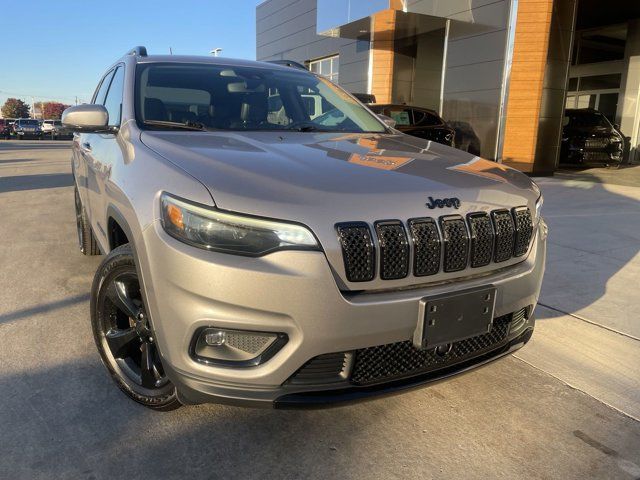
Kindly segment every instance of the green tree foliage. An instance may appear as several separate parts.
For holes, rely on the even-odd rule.
[[[30,114],[30,108],[28,104],[19,99],[15,98],[8,98],[0,110],[4,118],[29,118]]]

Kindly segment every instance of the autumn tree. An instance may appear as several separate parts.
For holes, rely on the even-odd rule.
[[[57,102],[44,102],[42,105],[42,111],[45,119],[51,119],[56,120],[60,119],[64,110],[70,106]]]
[[[19,99],[15,98],[8,98],[0,110],[4,118],[29,118],[30,114],[30,108],[28,104]]]

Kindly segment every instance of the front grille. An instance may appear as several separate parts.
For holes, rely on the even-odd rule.
[[[473,213],[468,215],[468,221],[470,229],[471,239],[471,267],[481,267],[489,264],[493,255],[494,235],[491,219],[488,214],[483,212],[479,213]]]
[[[586,139],[585,142],[585,148],[606,148],[609,144],[610,143],[608,138],[594,138],[590,139]]]
[[[373,279],[375,275],[375,251],[370,230],[367,224],[363,223],[345,223],[337,225],[337,229],[339,240],[342,248],[344,263],[348,281],[355,282],[369,281]]]
[[[473,212],[468,214],[466,219],[459,215],[447,215],[436,219],[428,217],[408,220],[408,232],[401,220],[380,221],[373,224],[380,251],[377,255],[371,229],[367,223],[361,222],[338,223],[336,227],[342,251],[347,281],[364,282],[373,280],[376,275],[378,255],[380,260],[380,278],[384,280],[401,279],[409,275],[409,265],[413,257],[413,275],[417,277],[434,275],[441,271],[448,272],[462,271],[469,266],[473,268],[486,266],[492,262],[499,263],[526,254],[533,237],[533,219],[530,211],[525,205],[511,210],[503,209],[487,212]]]
[[[425,350],[416,349],[411,341],[406,341],[360,349],[355,352],[355,359],[350,381],[356,385],[365,385],[387,381],[420,374],[448,366],[497,348],[506,343],[512,316],[521,315],[520,311],[515,313],[495,318],[490,332],[453,343],[449,352],[444,355],[437,354],[435,349]]]
[[[533,231],[533,224],[531,214],[528,208],[523,207],[513,209],[513,215],[515,222],[515,227],[514,256],[523,256],[528,250]]]
[[[415,276],[426,276],[435,274],[439,271],[441,256],[441,243],[437,225],[435,221],[431,218],[424,218],[420,219],[414,219],[409,221],[409,227],[414,248],[414,258],[413,267]]]
[[[498,210],[493,212],[492,211],[493,224],[495,232],[495,241],[494,260],[496,263],[505,261],[512,257],[513,253],[515,229],[513,217],[508,210]]]
[[[404,227],[400,221],[388,221],[386,222],[377,222],[375,225],[376,232],[379,240],[380,250],[380,260],[381,264],[380,271],[381,278],[386,280],[403,278],[408,275],[409,261],[409,249],[407,237]]]
[[[449,216],[440,218],[443,236],[444,246],[444,263],[443,268],[445,272],[453,272],[462,270],[467,266],[469,239],[466,226],[463,218],[459,216]]]

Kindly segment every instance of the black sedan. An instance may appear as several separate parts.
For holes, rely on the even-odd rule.
[[[395,128],[403,133],[450,146],[454,146],[455,130],[448,125],[435,111],[419,107],[393,104],[369,104],[368,107],[375,113],[385,115],[393,119],[396,123]]]

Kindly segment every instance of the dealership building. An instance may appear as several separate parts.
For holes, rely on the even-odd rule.
[[[532,173],[550,175],[557,167],[565,108],[596,108],[619,126],[631,146],[630,159],[639,162],[640,84],[640,0],[267,0],[256,7],[257,60],[292,59],[326,76],[351,92],[374,94],[378,103],[397,103],[434,109],[447,121],[471,132],[479,140],[481,155]]]

